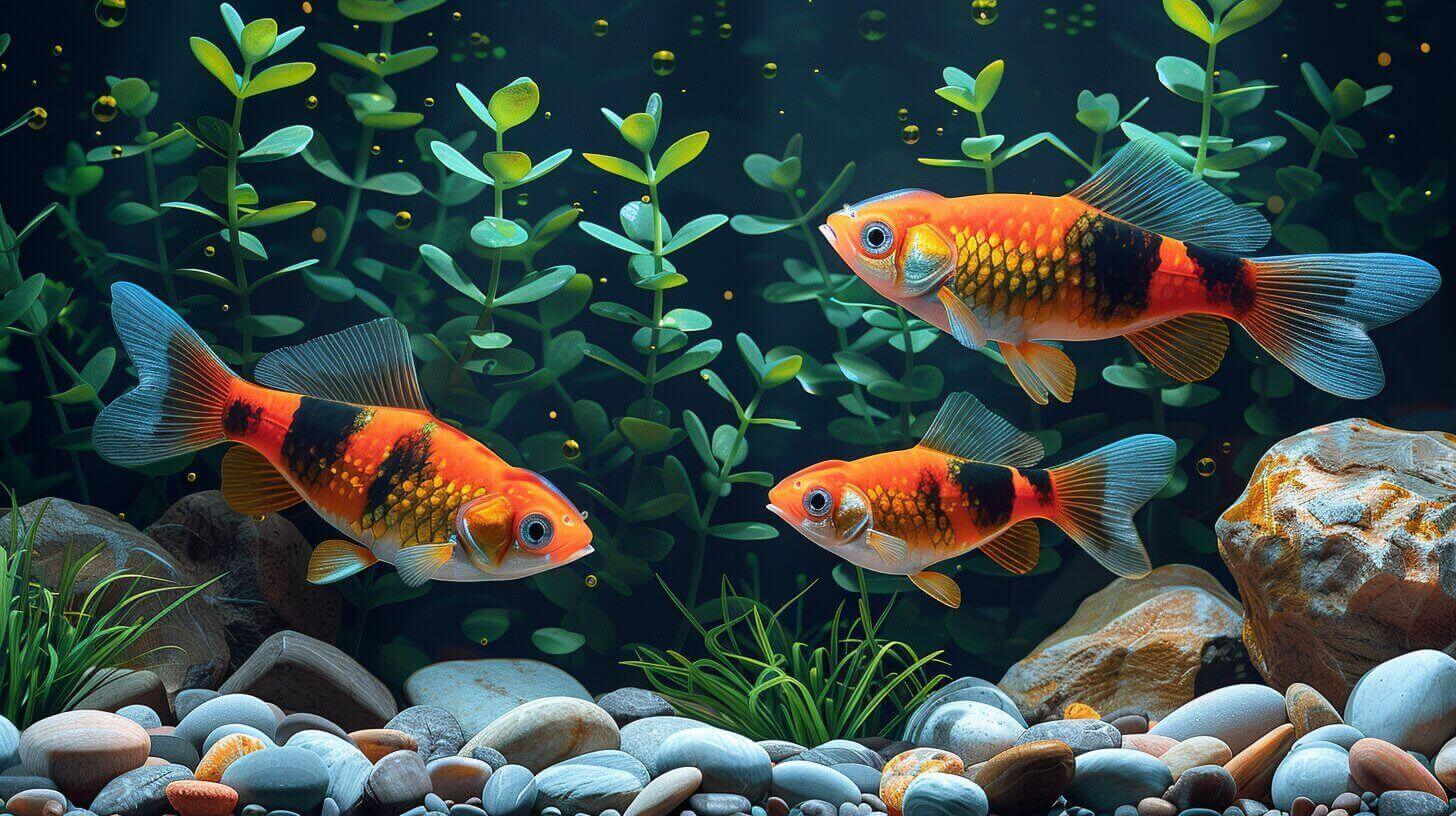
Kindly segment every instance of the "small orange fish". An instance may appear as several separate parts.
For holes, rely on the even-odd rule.
[[[430,414],[419,389],[406,329],[393,319],[378,320],[265,355],[256,366],[257,385],[234,374],[178,315],[138,285],[117,282],[112,288],[112,315],[118,333],[139,374],[140,384],[105,407],[95,423],[92,442],[100,455],[118,465],[136,467],[228,442],[237,442],[222,459],[222,493],[234,510],[252,515],[276,511],[303,501],[354,541],[326,540],[314,550],[308,569],[308,579],[318,584],[341,580],[380,561],[394,564],[404,582],[509,580],[536,574],[592,554],[591,532],[582,515],[544,476],[509,465],[479,442]]]
[[[1383,388],[1385,372],[1367,331],[1409,314],[1431,297],[1441,283],[1437,269],[1419,259],[1397,254],[1328,254],[1251,258],[1271,237],[1268,222],[1253,209],[1241,206],[1185,171],[1150,141],[1133,141],[1083,185],[1063,196],[992,194],[948,199],[924,190],[906,190],[871,198],[830,216],[820,229],[844,261],[875,290],[974,349],[993,341],[1016,379],[1033,399],[1044,404],[1050,394],[1065,402],[1072,397],[1076,367],[1054,342],[1126,337],[1148,362],[1175,379],[1187,382],[1206,378],[1218,369],[1230,340],[1224,317],[1240,323],[1267,352],[1312,384],[1335,395],[1357,399],[1371,397]]]
[[[1044,454],[1041,442],[994,414],[967,392],[950,394],[920,443],[911,449],[876,454],[853,461],[825,461],[787,477],[770,491],[769,509],[815,543],[856,565],[885,574],[908,576],[917,587],[947,606],[959,607],[961,591],[949,576],[928,567],[976,549],[1012,573],[1025,574],[1037,566],[1040,534],[1034,519],[1049,519],[1107,569],[1123,577],[1141,577],[1149,572],[1150,562],[1131,517],[1166,483],[1174,463],[1176,443],[1163,435],[1147,434],[1126,438],[1053,469],[1034,468]]]

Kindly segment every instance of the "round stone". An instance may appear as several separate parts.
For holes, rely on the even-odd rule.
[[[829,766],[846,763],[856,763],[879,769],[883,767],[884,758],[878,753],[867,746],[851,740],[838,739],[829,741],[795,755],[794,760],[807,761]]]
[[[203,742],[200,753],[205,756],[221,739],[234,734],[244,734],[257,740],[267,747],[276,747],[274,739],[264,732],[251,726],[240,724],[227,724],[220,726],[212,731]]]
[[[987,796],[979,786],[961,776],[932,772],[917,777],[906,790],[903,805],[904,816],[987,816],[989,809]]]
[[[684,767],[668,771],[654,779],[644,787],[622,816],[665,816],[673,811],[697,790],[702,781],[702,773],[695,768]]]
[[[457,756],[447,756],[429,761],[425,767],[430,779],[433,792],[447,800],[461,802],[481,796],[484,786],[492,774],[491,765],[473,758]]]
[[[176,716],[179,720],[184,718],[192,711],[202,703],[220,696],[220,693],[213,689],[197,688],[187,688],[179,691],[175,696],[173,702],[173,708]]]
[[[861,790],[850,778],[828,766],[806,761],[790,761],[773,766],[771,776],[771,790],[773,795],[782,799],[792,807],[810,799],[817,799],[827,801],[837,806],[843,803],[858,803]]]
[[[562,763],[547,768],[536,775],[537,797],[535,805],[537,811],[552,806],[567,814],[583,812],[598,814],[607,809],[621,810],[627,808],[642,790],[643,783],[631,773],[602,766]]]
[[[397,816],[419,803],[431,790],[431,780],[422,757],[413,749],[403,749],[384,756],[375,763],[366,782],[364,793],[364,801],[367,810],[376,816]]]
[[[217,783],[195,780],[177,780],[168,784],[165,790],[166,799],[180,816],[228,816],[233,812],[238,800],[238,794],[230,787]]]
[[[935,772],[957,775],[965,771],[965,765],[959,756],[953,752],[932,748],[914,748],[897,755],[887,761],[881,775],[879,795],[891,816],[899,816],[902,812],[903,797],[910,784],[920,775]]]
[[[1289,751],[1294,741],[1294,725],[1286,723],[1281,725],[1240,752],[1223,764],[1234,778],[1239,797],[1267,800],[1270,786],[1275,769]]]
[[[1449,790],[1456,792],[1456,736],[1452,737],[1438,752],[1434,758],[1432,764],[1433,775]]]
[[[1384,740],[1406,750],[1412,750],[1429,756],[1437,752],[1444,741],[1456,733],[1456,658],[1439,651],[1424,649],[1400,655],[1373,668],[1356,683],[1346,703],[1344,721],[1367,736]]]
[[[1226,743],[1232,752],[1237,753],[1288,720],[1284,697],[1272,688],[1257,684],[1237,684],[1218,689],[1196,698],[1174,710],[1151,728],[1150,734],[1182,740],[1195,736],[1214,736]]]
[[[923,745],[956,753],[967,766],[979,763],[1012,746],[1025,729],[1016,719],[1001,709],[979,702],[962,701],[946,703],[935,709],[925,721],[920,731],[920,741]]]
[[[1048,740],[1017,745],[991,758],[976,772],[975,781],[985,791],[992,811],[1003,816],[1046,813],[1073,781],[1076,756],[1065,742]]]
[[[1065,719],[1045,722],[1027,728],[1016,740],[1016,744],[1050,740],[1060,741],[1068,745],[1075,755],[1097,750],[1122,747],[1123,734],[1111,724],[1097,719]]]
[[[1296,738],[1301,737],[1318,728],[1343,722],[1338,712],[1320,692],[1305,683],[1294,683],[1286,690],[1285,697],[1287,713],[1290,723],[1294,725]]]
[[[803,753],[809,749],[802,745],[791,741],[770,739],[757,741],[759,745],[764,748],[769,755],[772,762],[779,762],[791,759]],[[624,743],[626,738],[624,729]]]
[[[1140,751],[1127,749],[1103,749],[1076,756],[1073,781],[1066,792],[1067,801],[1098,813],[1110,813],[1122,804],[1135,804],[1148,797],[1161,795],[1172,783],[1171,771],[1158,759]]]
[[[558,765],[588,765],[605,768],[628,773],[638,779],[640,785],[645,785],[650,781],[651,777],[642,763],[631,755],[619,750],[603,750],[585,754],[563,761]]]
[[[344,739],[349,739],[348,733],[343,729],[331,721],[321,716],[309,713],[293,713],[285,716],[278,724],[274,733],[274,741],[280,745],[286,744],[295,735],[306,730],[313,730],[325,732]]]
[[[683,717],[651,717],[632,722],[620,729],[621,750],[632,755],[642,762],[652,776],[656,776],[659,771],[656,762],[657,753],[662,744],[669,736],[680,731],[705,727],[703,722]]]
[[[122,816],[161,816],[167,808],[166,788],[171,782],[193,778],[191,771],[180,765],[161,763],[132,770],[110,781],[97,795],[88,808],[99,814],[118,814]]]
[[[1381,794],[1387,791],[1400,790],[1422,791],[1444,798],[1445,793],[1440,783],[1422,763],[1398,747],[1383,740],[1368,737],[1356,742],[1349,751],[1350,774],[1362,789]]]
[[[168,762],[184,766],[195,771],[199,764],[201,756],[192,743],[170,734],[151,734],[150,738],[150,757],[160,758]]]
[[[748,738],[721,729],[707,727],[678,731],[665,739],[655,757],[659,771],[682,767],[694,767],[703,772],[702,792],[736,793],[756,802],[764,796],[770,785],[773,767],[765,750]]]
[[[261,750],[241,756],[229,765],[222,775],[221,783],[238,792],[240,803],[255,804],[274,810],[285,809],[304,813],[320,804],[328,791],[330,770],[318,756],[303,748],[287,746]]]
[[[1008,714],[1022,727],[1028,725],[1014,701],[998,687],[988,681],[974,677],[962,677],[942,687],[924,701],[907,719],[903,738],[911,742],[923,744],[923,730],[926,722],[936,710],[947,703],[958,702],[977,702],[997,708]]]
[[[1296,740],[1290,750],[1298,750],[1306,745],[1321,742],[1330,742],[1348,750],[1359,740],[1364,738],[1364,734],[1358,730],[1346,724],[1336,724],[1319,728]]]
[[[195,707],[179,721],[175,734],[201,748],[208,736],[220,726],[234,724],[248,725],[272,738],[278,724],[278,718],[268,704],[254,696],[245,694],[227,694],[208,699]]]
[[[524,816],[530,812],[537,798],[537,787],[533,773],[529,769],[519,765],[506,765],[495,770],[485,785],[482,796],[482,807],[492,816]]]
[[[1202,765],[1226,765],[1233,757],[1233,753],[1223,741],[1215,737],[1195,736],[1181,742],[1164,753],[1160,758],[1169,768],[1175,781],[1182,773],[1190,768]]]
[[[1273,806],[1284,811],[1291,811],[1296,799],[1304,798],[1316,804],[1330,805],[1340,794],[1353,791],[1358,793],[1358,786],[1350,776],[1350,753],[1340,746],[1329,742],[1311,742],[1296,750],[1292,750],[1279,764],[1273,775],[1271,783],[1271,798]]]
[[[195,777],[205,781],[220,782],[227,768],[242,756],[261,751],[268,747],[262,740],[247,734],[236,733],[228,735],[220,739],[203,755],[195,769]]]
[[[592,702],[571,697],[547,697],[528,702],[509,710],[473,737],[461,750],[461,755],[468,755],[469,749],[479,746],[494,748],[513,763],[538,771],[571,757],[598,750],[621,748],[621,736],[617,725],[605,711]]]
[[[154,709],[142,704],[131,704],[117,709],[115,713],[119,716],[132,720],[146,729],[159,727],[163,725],[160,717]]]
[[[18,750],[21,762],[29,773],[50,779],[72,801],[89,803],[108,782],[126,772],[141,766],[147,761],[151,738],[142,727],[132,720],[111,713],[88,710],[76,710],[47,717],[34,723],[20,735]]]
[[[833,769],[843,774],[856,784],[861,793],[878,794],[882,777],[882,771],[870,766],[857,763],[842,763],[831,766]]]
[[[1448,816],[1454,807],[1443,797],[1433,795],[1422,791],[1410,790],[1394,790],[1379,795],[1378,806],[1380,816]]]
[[[420,705],[406,708],[386,723],[385,728],[406,733],[416,740],[419,751],[427,762],[446,756],[457,755],[467,740],[461,725],[451,712],[441,707],[432,705]]]
[[[20,763],[18,748],[19,750],[20,730],[4,716],[0,716],[0,771]]]
[[[1235,780],[1229,771],[1219,765],[1200,765],[1185,770],[1165,793],[1163,797],[1182,810],[1193,808],[1207,808],[1220,811],[1234,802],[1236,791]]]
[[[311,752],[321,760],[328,769],[329,775],[328,797],[343,813],[352,813],[362,798],[366,782],[372,770],[372,764],[347,737],[340,737],[331,732],[319,730],[305,730],[295,734],[289,739],[288,747],[295,747]]]
[[[378,728],[358,730],[350,733],[349,737],[371,762],[377,762],[384,757],[401,750],[416,751],[419,745],[414,737],[404,732],[391,729]]]
[[[599,697],[596,702],[613,718],[619,727],[644,718],[662,716],[672,716],[677,712],[668,701],[660,695],[650,690],[632,687],[626,687],[609,692]]]
[[[45,789],[29,789],[18,792],[2,802],[5,813],[15,816],[63,816],[68,810],[66,797],[58,791]]]

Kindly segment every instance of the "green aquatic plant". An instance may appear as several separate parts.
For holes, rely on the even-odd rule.
[[[636,659],[623,664],[641,670],[652,687],[683,713],[753,739],[788,739],[811,747],[833,739],[888,735],[948,677],[933,673],[942,654],[939,650],[922,655],[905,643],[881,638],[878,634],[891,610],[889,605],[875,618],[863,599],[856,615],[846,616],[842,604],[820,630],[800,639],[783,618],[802,601],[807,588],[775,610],[736,592],[725,580],[715,612],[720,622],[708,627],[699,621],[704,618],[662,584],[675,605],[701,638],[704,657],[691,658],[678,651],[638,646]]]
[[[43,505],[27,520],[12,491],[9,518],[0,534],[0,639],[6,658],[0,661],[0,714],[22,728],[38,720],[66,709],[120,675],[106,671],[154,653],[128,654],[146,633],[221,576],[190,588],[142,574],[101,570],[102,545],[79,555],[68,547],[55,571],[49,573],[37,554],[35,540],[47,505]],[[80,588],[94,580],[89,590]]]
[[[1386,169],[1371,169],[1368,173],[1370,188],[1355,195],[1353,203],[1362,218],[1379,228],[1381,237],[1393,247],[1404,252],[1417,252],[1426,242],[1449,235],[1450,223],[1441,202],[1447,185],[1448,168],[1446,162],[1437,160],[1413,183],[1404,184],[1394,172]]]

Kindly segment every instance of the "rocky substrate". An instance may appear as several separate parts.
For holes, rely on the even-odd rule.
[[[1456,658],[1432,649],[1407,653],[1376,666],[1356,683],[1342,712],[1311,686],[1229,685],[1196,697],[1161,716],[1133,708],[1101,713],[1081,702],[1030,726],[1014,699],[991,682],[969,677],[947,684],[908,717],[899,739],[837,740],[809,747],[782,740],[755,741],[677,714],[661,697],[641,689],[619,689],[593,700],[573,678],[546,664],[521,660],[456,661],[423,668],[407,684],[413,706],[397,712],[389,693],[343,653],[302,634],[274,634],[220,691],[185,690],[169,704],[137,681],[105,700],[116,711],[76,710],[43,719],[22,732],[0,719],[0,795],[6,812],[22,816],[349,816],[529,816],[668,816],[903,816],[1283,816],[1448,816],[1456,805]]]

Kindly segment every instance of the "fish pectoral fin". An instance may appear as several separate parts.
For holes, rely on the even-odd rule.
[[[871,529],[867,536],[867,543],[876,554],[889,563],[900,563],[909,555],[909,545],[905,539]]]
[[[436,543],[411,545],[397,551],[394,560],[394,565],[402,580],[407,586],[418,587],[434,577],[451,558],[455,546],[454,542],[447,541]]]
[[[945,308],[952,336],[965,347],[976,349],[983,347],[988,339],[983,327],[971,308],[964,300],[947,286],[940,289],[936,295]]]
[[[1035,521],[1026,520],[1013,525],[977,548],[995,563],[1013,574],[1021,575],[1029,572],[1035,568],[1039,557],[1039,530]]]
[[[238,444],[230,448],[224,455],[221,462],[221,491],[226,504],[236,512],[247,515],[258,515],[279,511],[303,501],[302,497],[275,466],[256,450],[244,444]]]
[[[1215,315],[1189,314],[1125,335],[1147,362],[1169,376],[1183,382],[1191,382],[1206,379],[1216,372],[1220,366],[1229,344],[1229,331],[1225,321]]]
[[[968,392],[954,392],[947,397],[918,446],[952,456],[984,463],[1002,464],[1023,468],[1034,466],[1044,455],[1044,445],[1034,436],[1018,429],[1005,419],[995,414]]]
[[[330,539],[319,544],[311,554],[307,570],[307,581],[316,584],[326,584],[336,582],[355,574],[377,563],[377,559],[367,547],[351,541],[336,539]]]
[[[959,608],[961,601],[961,591],[954,581],[950,577],[940,573],[929,571],[923,571],[909,577],[915,586],[937,601],[951,608]]]
[[[999,341],[999,349],[1013,375],[1029,396],[1039,404],[1047,404],[1049,393],[1062,402],[1070,402],[1075,388],[1076,369],[1074,364],[1066,354],[1057,347],[1048,343],[1036,341],[1025,341],[1016,345]]]

